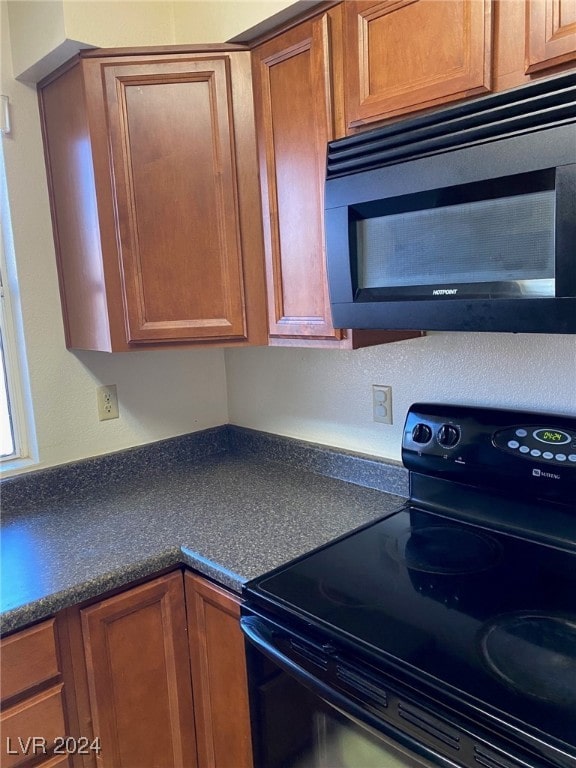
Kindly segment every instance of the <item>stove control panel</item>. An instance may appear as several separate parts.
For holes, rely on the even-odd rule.
[[[421,474],[472,483],[477,486],[487,485],[508,488],[515,479],[521,480],[526,491],[544,491],[544,496],[569,498],[572,493],[572,502],[576,507],[576,419],[565,416],[466,406],[418,403],[411,406],[407,415],[403,436],[402,459],[407,468]]]
[[[494,445],[502,450],[517,454],[527,459],[541,458],[548,462],[560,465],[567,463],[576,465],[576,430],[562,430],[553,425],[535,427],[531,425],[526,426],[520,425],[496,432],[494,436]]]

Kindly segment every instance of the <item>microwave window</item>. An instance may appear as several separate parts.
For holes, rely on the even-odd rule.
[[[357,287],[361,289],[385,289],[398,294],[419,287],[443,285],[474,286],[488,295],[554,296],[555,230],[555,194],[553,189],[516,195],[360,219],[356,223]]]

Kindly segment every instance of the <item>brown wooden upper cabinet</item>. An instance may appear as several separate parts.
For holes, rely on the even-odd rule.
[[[233,344],[267,343],[266,312],[255,133],[251,101],[250,53],[220,49],[196,53],[131,54],[113,50],[82,53],[75,63],[43,81],[39,87],[43,132],[67,343],[70,348],[119,351],[169,343]]]
[[[265,257],[266,261],[270,345],[351,348],[416,336],[421,334],[407,333],[351,331],[335,329],[332,324],[326,274],[324,226],[324,189],[327,141],[346,135],[343,113],[342,5],[316,17],[303,22],[256,47],[253,52],[253,73],[262,199]]]
[[[491,87],[492,0],[347,0],[345,4],[346,120],[348,129],[355,129],[369,123],[489,91]]]
[[[576,60],[576,0],[526,0],[527,8],[526,35],[526,72],[531,73]]]

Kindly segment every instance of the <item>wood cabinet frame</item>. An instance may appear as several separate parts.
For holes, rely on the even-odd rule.
[[[158,578],[80,610],[86,660],[87,676],[94,733],[101,738],[103,750],[97,763],[108,768],[139,768],[149,756],[155,766],[161,759],[166,768],[196,768],[196,747],[193,723],[193,704],[186,636],[186,621],[181,571]],[[138,700],[147,701],[138,714]]]
[[[7,660],[16,658],[10,647],[23,655],[13,674],[6,677],[5,698],[18,725],[31,726],[30,734],[18,732],[23,738],[40,732],[38,722],[24,719],[28,713],[45,712],[57,726],[59,736],[100,740],[101,750],[46,758],[37,768],[97,768],[149,768],[152,764],[175,768],[253,768],[252,747],[244,641],[239,623],[241,599],[227,590],[186,569],[170,570],[57,613],[56,617],[2,639]],[[16,764],[28,765],[29,759]]]
[[[185,572],[185,583],[193,689],[195,693],[195,715],[199,766],[206,768],[253,768],[247,676],[244,647],[244,637],[240,628],[240,600],[225,590],[190,572]]]
[[[259,146],[266,257],[269,328],[272,345],[279,338],[343,338],[342,332],[334,329],[331,322],[328,288],[325,278],[323,234],[319,225],[323,220],[322,211],[324,166],[322,150],[342,127],[335,125],[336,117],[333,111],[332,85],[334,76],[330,54],[330,22],[328,14],[287,31],[280,41],[275,40],[256,52],[254,58],[254,72],[256,107],[260,136]],[[281,92],[272,86],[272,79],[286,70],[299,76],[298,88],[309,86],[308,95],[318,107],[313,110],[306,104],[289,120],[284,113],[276,122],[275,115],[285,96],[290,100],[291,96],[284,87]],[[312,184],[292,189],[284,169],[288,167],[288,157],[280,153],[280,142],[294,153],[294,175],[300,170]],[[288,294],[301,304],[306,303],[308,311],[295,313],[286,303]],[[304,241],[307,245],[306,257],[310,256],[313,261],[297,265],[292,258],[297,256],[304,257],[300,249]],[[300,219],[287,221],[286,216],[293,214],[298,206],[305,208]],[[312,135],[297,123],[304,120],[312,126]],[[304,133],[310,136],[307,155],[300,157],[305,148]]]
[[[84,53],[39,84],[39,97],[67,347],[111,351],[196,344],[230,346],[267,343],[267,326],[261,220],[249,52],[225,45],[209,50],[136,52],[103,49]]]

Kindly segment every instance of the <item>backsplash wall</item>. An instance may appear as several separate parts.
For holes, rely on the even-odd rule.
[[[433,333],[423,338],[349,352],[303,349],[259,348],[247,350],[230,350],[225,352],[230,423],[360,452],[399,461],[403,422],[409,405],[418,401],[431,401],[533,410],[576,416],[576,337],[565,335],[453,333]],[[392,385],[393,425],[374,423],[372,416],[372,384]]]

